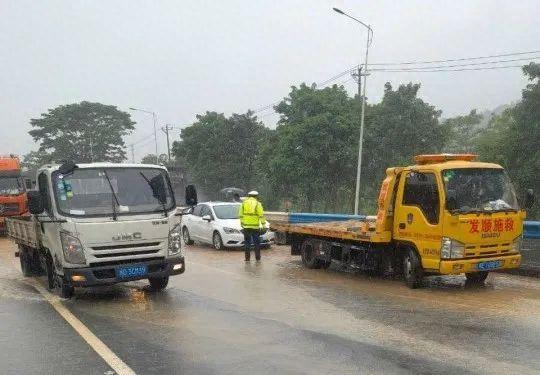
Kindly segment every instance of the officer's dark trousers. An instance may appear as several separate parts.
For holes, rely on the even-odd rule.
[[[250,260],[250,252],[251,244],[253,243],[255,251],[256,260],[260,260],[261,256],[260,255],[260,233],[259,229],[244,229],[244,236],[245,260],[248,261]]]

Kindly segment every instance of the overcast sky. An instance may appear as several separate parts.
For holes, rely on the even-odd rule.
[[[540,50],[539,0],[498,1],[462,0],[443,1],[349,0],[326,0],[280,1],[276,0],[178,1],[44,1],[0,0],[0,154],[12,153],[23,154],[38,147],[27,133],[30,128],[29,121],[54,106],[86,100],[115,105],[126,112],[130,106],[155,110],[160,126],[167,123],[180,127],[193,121],[196,114],[209,110],[240,113],[272,103],[287,95],[290,86],[304,82],[321,82],[360,62],[364,53],[366,31],[353,22],[331,10],[334,5],[352,13],[374,28],[374,38],[370,53],[370,62],[392,62],[447,59]],[[422,83],[420,97],[443,110],[444,117],[465,113],[474,108],[489,109],[518,100],[526,82],[518,68],[497,70],[444,73],[373,73],[368,79],[367,94],[371,102],[380,100],[385,82],[390,81],[394,86],[411,81]],[[151,116],[135,112],[132,117],[137,123],[135,132],[126,142],[136,142],[136,159],[153,150]],[[273,127],[277,117],[266,111],[260,113],[262,120]],[[353,80],[344,84],[352,94],[356,88]],[[165,152],[165,137],[160,133],[160,152]],[[349,79],[343,76],[337,83]]]

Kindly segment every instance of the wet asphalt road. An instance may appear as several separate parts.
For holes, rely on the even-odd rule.
[[[328,271],[304,269],[297,257],[291,257],[286,246],[264,251],[262,263],[244,264],[241,251],[218,252],[202,246],[192,246],[187,249],[187,272],[172,279],[167,290],[157,294],[149,292],[144,281],[97,289],[77,290],[75,297],[62,303],[114,352],[138,374],[280,374],[479,373],[540,373],[540,279],[493,273],[483,287],[466,287],[463,277],[430,278],[422,290],[409,290],[399,281],[373,278],[340,270],[334,264]],[[72,374],[104,374],[111,369],[72,329],[25,280],[20,273],[17,259],[13,257],[14,247],[8,239],[0,239],[0,374]]]

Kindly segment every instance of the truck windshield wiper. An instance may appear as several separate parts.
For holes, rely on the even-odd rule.
[[[106,171],[104,169],[103,172],[107,180],[110,187],[113,199],[112,202],[112,206],[113,220],[115,220],[116,222],[117,218],[116,206],[117,205],[120,206],[118,198],[115,192],[110,179]],[[116,201],[116,205],[115,204]]]

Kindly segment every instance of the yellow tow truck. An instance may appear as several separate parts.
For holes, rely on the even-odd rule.
[[[465,274],[469,282],[484,282],[489,271],[519,267],[521,260],[520,250],[522,241],[523,222],[527,214],[520,207],[512,184],[505,171],[500,165],[475,161],[476,156],[469,154],[417,155],[413,166],[388,168],[380,190],[377,215],[363,219],[337,222],[294,224],[279,220],[272,222],[271,229],[286,234],[293,255],[301,255],[304,265],[310,268],[327,268],[333,260],[354,268],[379,273],[393,272],[403,273],[406,284],[412,288],[420,287],[423,276],[432,275]],[[528,209],[534,202],[534,193],[528,189],[523,206]]]

